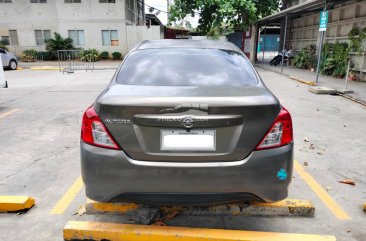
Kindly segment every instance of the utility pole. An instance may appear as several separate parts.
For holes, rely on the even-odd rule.
[[[324,7],[322,12],[321,13],[319,26],[320,38],[320,43],[318,49],[318,57],[316,74],[316,78],[315,83],[318,83],[319,79],[319,75],[321,62],[321,58],[324,41],[326,36],[326,32],[328,20],[327,1],[325,1]]]
[[[287,33],[288,19],[288,15],[286,15],[285,18],[285,24],[284,35],[283,46],[282,50],[283,50],[282,57],[281,70],[281,74],[283,71],[284,59],[286,51],[285,52],[286,45]]]
[[[169,23],[169,12],[170,0],[167,0],[167,26]]]

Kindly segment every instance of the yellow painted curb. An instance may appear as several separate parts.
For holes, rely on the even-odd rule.
[[[86,213],[90,214],[101,213],[126,213],[130,211],[133,211],[143,206],[133,203],[105,203],[97,202],[93,200],[89,199],[87,199],[86,208]]]
[[[314,216],[315,208],[312,202],[305,200],[287,199],[282,201],[274,203],[263,203],[257,202],[237,204],[216,205],[210,206],[196,207],[174,206],[165,207],[163,206],[159,207],[161,211],[165,213],[168,212],[177,211],[187,215],[219,215],[242,216],[297,216],[310,217]],[[101,203],[88,199],[86,205],[86,213],[89,214],[108,213],[113,214],[128,214],[140,208],[147,208],[143,205],[132,203]]]
[[[336,241],[336,237],[332,236],[305,234],[280,233],[270,232],[244,231],[233,230],[213,229],[175,227],[159,226],[154,226],[127,224],[92,222],[69,221],[63,231],[64,240],[93,240],[126,241],[124,240],[132,241],[136,240],[141,241],[173,241],[177,240],[182,241],[232,241],[285,241]]]
[[[31,208],[35,205],[35,201],[34,198],[27,196],[0,196],[0,212],[15,212],[20,211],[27,210]]]
[[[296,77],[297,76],[290,76],[290,78],[299,82],[312,86],[316,86],[316,83],[314,81],[310,81]]]
[[[62,68],[58,67],[32,67],[28,69],[32,70],[62,70]]]
[[[17,67],[16,70],[23,70],[23,67]]]

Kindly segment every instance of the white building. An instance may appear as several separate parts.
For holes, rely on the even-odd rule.
[[[73,39],[74,46],[86,49],[91,48],[95,48],[100,51],[117,52],[126,53],[139,41],[146,39],[157,39],[161,38],[160,27],[155,25],[148,29],[146,26],[135,26],[144,24],[143,0],[0,0],[0,40],[9,44],[8,48],[12,51],[19,52],[22,50],[32,48],[38,50],[44,50],[45,46],[44,41],[52,37],[54,32],[58,32],[64,37],[69,37]]]

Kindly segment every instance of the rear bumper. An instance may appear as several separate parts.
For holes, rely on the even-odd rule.
[[[81,142],[81,167],[83,180],[86,188],[86,195],[91,199],[102,202],[134,201],[147,203],[154,202],[155,197],[159,197],[157,201],[163,201],[162,194],[167,194],[166,197],[189,197],[193,196],[199,197],[200,202],[205,202],[204,198],[207,194],[207,203],[216,202],[210,197],[217,197],[220,202],[241,199],[260,199],[267,202],[275,202],[286,198],[288,194],[288,187],[292,179],[293,163],[293,143],[283,147],[269,150],[256,151],[244,160],[233,162],[190,164],[175,163],[153,162],[142,162],[130,159],[123,151],[110,150],[89,145]]]

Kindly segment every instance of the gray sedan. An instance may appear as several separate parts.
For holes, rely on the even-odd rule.
[[[0,48],[0,53],[2,61],[3,67],[3,68],[7,68],[12,70],[16,70],[18,63],[18,58],[13,54],[5,50]]]
[[[81,168],[87,196],[91,199],[102,202],[119,202],[123,201],[152,204],[174,204],[197,205],[252,200],[267,202],[279,201],[287,197],[293,169],[293,133],[291,116],[278,100],[265,86],[251,64],[240,49],[228,42],[183,40],[159,40],[143,42],[129,53],[117,71],[108,86],[84,113],[81,132]]]

